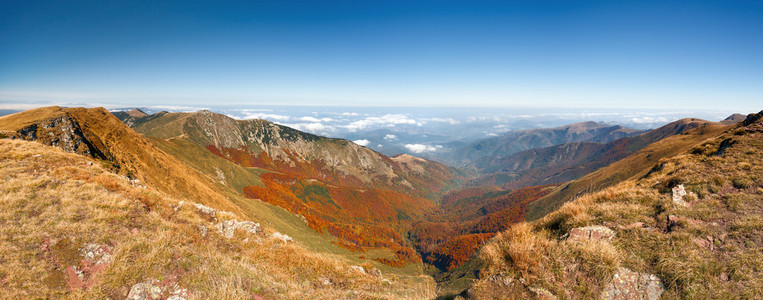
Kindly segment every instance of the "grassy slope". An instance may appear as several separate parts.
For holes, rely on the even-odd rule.
[[[103,108],[94,108],[90,109],[76,108],[48,107],[26,111],[0,118],[0,130],[17,131],[36,123],[44,122],[59,117],[67,117],[77,122],[87,139],[98,148],[109,155],[111,160],[108,164],[115,166],[120,173],[130,175],[167,193],[191,198],[198,202],[234,212],[238,209],[221,195],[218,189],[210,183],[210,179],[195,172],[174,158],[153,145],[141,135],[132,130]]]
[[[543,288],[562,298],[597,298],[618,267],[657,275],[667,287],[662,299],[694,298],[701,299],[758,298],[763,290],[763,154],[763,120],[759,119],[748,127],[732,129],[722,135],[691,146],[678,144],[682,150],[675,156],[659,160],[659,167],[648,174],[578,198],[538,221],[520,224],[500,234],[482,249],[481,256],[487,263],[470,293],[479,298],[500,298],[508,294],[518,298],[534,296],[529,288]],[[570,229],[590,225],[605,225],[617,233],[611,242],[586,241],[578,242],[563,240]],[[685,198],[691,205],[686,207],[673,204],[669,193],[671,186],[682,183],[690,193]],[[668,215],[676,216],[675,224],[668,226]],[[734,144],[720,153],[727,139]],[[686,136],[681,140],[689,144],[692,137]]]
[[[206,112],[184,114],[161,114],[137,123],[134,129],[151,137],[151,142],[207,176],[215,179],[228,198],[251,215],[263,219],[269,219],[273,208],[263,209],[261,199],[284,207],[297,214],[303,215],[312,222],[310,227],[319,228],[329,224],[335,226],[328,230],[338,236],[348,235],[344,240],[367,243],[358,245],[365,247],[369,244],[388,243],[387,235],[403,235],[409,220],[388,220],[389,216],[395,217],[395,211],[400,211],[404,217],[414,217],[433,204],[431,200],[399,194],[386,197],[386,201],[377,201],[378,195],[386,195],[384,191],[371,191],[375,193],[358,199],[347,199],[342,197],[355,193],[340,185],[345,184],[351,189],[359,182],[387,179],[377,177],[380,173],[363,166],[340,164],[342,169],[349,172],[349,184],[342,177],[338,182],[330,176],[326,178],[312,176],[331,174],[327,170],[319,169],[320,164],[311,165],[310,156],[331,153],[345,156],[360,163],[367,156],[357,157],[361,151],[363,155],[371,154],[374,161],[388,166],[397,173],[408,175],[409,183],[416,187],[430,185],[440,180],[437,166],[447,171],[444,166],[437,165],[432,170],[418,165],[435,165],[424,161],[384,157],[365,148],[361,148],[345,140],[324,138],[299,132],[289,128],[273,125],[263,120],[237,121],[223,115]],[[279,142],[263,137],[262,142],[268,141],[290,147],[288,143],[298,139],[306,140],[322,153],[315,152],[303,157],[297,148],[296,166],[282,168],[278,165],[266,165],[267,169],[251,167],[235,159],[227,160],[214,155],[204,147],[212,143],[220,145],[245,137],[249,139],[244,145],[255,155],[264,147],[273,147],[273,144],[259,145],[253,140],[259,137],[274,136],[280,134]],[[285,172],[323,181],[315,184],[335,189],[332,198],[326,199],[326,195],[307,195],[298,199],[291,199],[281,194],[275,195],[271,193],[245,194],[252,199],[241,199],[242,191],[246,186],[262,186],[260,175],[266,172]],[[338,251],[324,242],[334,239],[329,235],[310,233],[316,249]],[[369,253],[353,253],[357,257],[394,259],[398,257],[383,249],[378,249]],[[421,273],[422,267],[419,262],[401,269],[389,271],[412,275]],[[365,184],[353,188],[368,191],[370,187],[385,189],[390,188],[386,182],[374,182],[380,186]],[[434,198],[440,193],[437,189],[415,188],[416,192]],[[290,227],[295,223],[303,225],[302,219],[291,216],[284,225]],[[340,212],[333,211],[334,207],[321,207],[322,202],[331,203],[341,203]],[[305,235],[299,228],[291,231],[298,235]],[[267,190],[276,190],[280,187],[268,186]],[[291,204],[304,201],[303,207]],[[311,202],[305,199],[316,199],[325,201]],[[287,189],[294,189],[294,184],[290,184]],[[405,197],[403,202],[393,200]],[[367,232],[376,232],[373,238]],[[392,245],[394,250],[400,246]],[[247,191],[255,191],[250,187]]]
[[[431,281],[420,280],[412,282],[408,278],[385,275],[393,284],[385,284],[377,277],[355,273],[346,259],[336,255],[320,254],[305,250],[299,243],[282,243],[262,235],[262,243],[243,240],[246,236],[240,232],[230,241],[217,234],[210,219],[188,204],[175,211],[178,200],[153,189],[133,187],[128,181],[95,164],[89,167],[87,158],[36,143],[23,141],[0,140],[0,203],[4,209],[0,213],[0,279],[4,297],[19,298],[123,298],[131,285],[148,279],[171,280],[190,291],[192,298],[251,298],[254,293],[271,298],[303,299],[308,298],[431,298]],[[69,288],[64,271],[67,266],[80,264],[79,247],[87,243],[105,244],[114,248],[112,262],[93,277],[94,284],[88,289]],[[198,228],[201,224],[211,228],[207,237],[200,236]],[[321,284],[323,277],[331,279],[332,285]],[[217,214],[220,219],[234,218],[233,215]],[[265,232],[273,232],[272,227],[265,225]]]
[[[563,203],[571,200],[581,194],[586,192],[597,191],[625,180],[645,175],[661,158],[669,157],[686,151],[703,140],[714,137],[731,127],[731,125],[722,125],[715,123],[708,123],[703,126],[689,130],[680,135],[670,136],[648,145],[641,150],[625,158],[578,179],[561,185],[552,193],[530,204],[527,213],[527,220],[535,220],[559,208]]]
[[[356,263],[371,263],[385,273],[390,273],[408,277],[412,280],[421,281],[418,276],[422,274],[423,267],[419,264],[410,264],[402,268],[394,268],[371,260],[375,258],[389,258],[395,256],[389,250],[379,249],[363,252],[353,252],[339,246],[332,242],[336,239],[328,233],[318,233],[308,227],[303,218],[284,209],[256,199],[245,198],[242,194],[242,189],[247,186],[262,186],[260,175],[273,171],[257,168],[243,167],[213,154],[198,145],[204,141],[189,139],[200,134],[179,134],[189,129],[185,126],[186,119],[192,117],[190,114],[169,114],[140,124],[135,128],[146,132],[150,142],[195,170],[212,180],[225,197],[241,209],[242,213],[254,219],[272,226],[278,230],[295,238],[298,242],[311,251],[341,255]]]

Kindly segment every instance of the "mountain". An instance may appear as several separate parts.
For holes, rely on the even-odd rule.
[[[737,123],[745,120],[747,116],[742,114],[736,113],[729,116],[720,122],[721,124],[732,125],[730,124],[735,124]]]
[[[145,138],[132,130],[103,108],[75,108],[45,107],[0,117],[0,130],[13,137],[26,140],[36,141],[47,145],[56,146],[66,151],[80,154],[101,160],[106,166],[131,179],[138,185],[149,184],[166,193],[190,198],[197,202],[236,212],[236,206],[229,202],[208,179],[187,167],[179,161],[153,145]]]
[[[17,299],[37,298],[112,299],[369,299],[426,299],[435,297],[432,278],[399,275],[360,260],[350,260],[343,256],[318,252],[276,230],[272,225],[238,214],[200,205],[176,194],[170,195],[148,186],[136,186],[128,179],[101,165],[100,161],[36,142],[0,138],[0,201],[4,209],[0,213],[0,271],[2,298]],[[62,116],[77,113],[50,109]],[[100,114],[101,110],[86,112]]]
[[[125,111],[121,111],[111,112],[113,114],[129,127],[132,127],[142,120],[146,120],[145,119],[148,115],[148,114],[137,108]]]
[[[759,298],[759,287],[763,286],[763,255],[759,250],[763,245],[763,168],[763,115],[757,113],[749,116],[737,126],[708,125],[703,128],[707,134],[724,127],[721,133],[706,135],[700,139],[697,131],[665,139],[673,144],[654,145],[673,148],[658,161],[626,160],[622,163],[638,163],[647,170],[634,176],[622,177],[609,173],[621,181],[577,197],[546,216],[529,223],[520,223],[499,234],[482,248],[480,255],[484,263],[479,272],[479,278],[468,292],[468,296],[479,299],[499,298],[508,294],[520,298],[583,298],[676,299]]]
[[[680,153],[685,152],[704,140],[715,137],[734,126],[696,119],[684,119],[684,122],[674,122],[660,129],[668,129],[650,133],[658,138],[665,137],[643,147],[640,151],[612,163],[580,178],[560,185],[553,192],[529,205],[527,213],[528,220],[533,220],[555,210],[565,202],[569,201],[581,194],[587,192],[597,191],[628,179],[636,178],[645,174],[661,159],[674,156]],[[670,132],[681,132],[681,134],[671,136]]]
[[[689,130],[712,123],[701,119],[689,118],[679,120],[635,136],[621,138],[607,143],[582,142],[568,143],[542,148],[523,151],[504,157],[484,157],[470,164],[472,168],[480,171],[483,175],[471,181],[469,185],[480,185],[489,184],[500,185],[505,188],[518,188],[537,185],[557,184],[576,179],[628,156],[655,142],[670,136],[681,134]]]
[[[581,122],[555,128],[526,130],[508,133],[502,136],[486,139],[472,143],[464,147],[443,155],[443,158],[457,165],[466,165],[475,160],[493,157],[502,157],[526,150],[533,149],[574,142],[589,142],[606,143],[620,138],[637,135],[644,132],[619,126],[595,122]]]
[[[134,129],[150,138],[153,143],[199,171],[215,178],[223,185],[231,186],[239,195],[281,207],[299,216],[315,231],[330,233],[339,245],[354,250],[383,247],[392,250],[393,258],[377,257],[378,261],[397,266],[421,261],[404,237],[412,222],[436,207],[436,202],[445,191],[460,184],[458,173],[444,165],[408,155],[389,157],[346,140],[321,137],[262,120],[239,120],[207,111],[200,111],[195,113],[172,113],[162,112],[141,118],[134,123]],[[249,182],[228,182],[240,177],[224,170],[229,169],[210,157],[221,158],[248,171]],[[198,163],[202,157],[207,163]]]

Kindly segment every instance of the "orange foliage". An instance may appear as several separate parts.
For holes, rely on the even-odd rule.
[[[496,234],[494,233],[485,233],[481,234],[471,234],[458,236],[453,238],[446,242],[439,245],[432,251],[426,257],[427,262],[440,268],[449,271],[469,260],[474,253],[486,242]]]

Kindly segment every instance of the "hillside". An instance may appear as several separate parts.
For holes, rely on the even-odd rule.
[[[528,186],[551,184],[559,184],[576,179],[628,156],[655,142],[670,136],[681,134],[689,130],[712,123],[704,120],[691,118],[679,120],[635,136],[621,138],[607,143],[581,142],[564,144],[537,149],[527,150],[504,157],[484,157],[471,164],[473,168],[479,170],[483,175],[471,181],[467,185],[483,185],[488,184],[499,185],[505,188],[520,188]]]
[[[0,139],[0,203],[4,209],[0,213],[0,288],[3,298],[24,298],[131,299],[211,299],[339,299],[420,299],[433,297],[433,281],[425,277],[399,276],[380,272],[374,265],[336,255],[316,253],[258,220],[196,204],[183,197],[170,196],[149,186],[133,186],[130,180],[103,167],[97,161],[34,142]]]
[[[443,155],[444,159],[456,165],[467,165],[471,162],[481,159],[495,157],[504,157],[522,151],[575,142],[587,142],[606,143],[620,138],[637,135],[644,132],[616,125],[610,125],[594,122],[581,122],[555,128],[534,129],[510,132],[502,136],[481,140]]]
[[[663,130],[646,133],[655,136],[648,139],[657,139],[657,141],[647,145],[637,152],[603,167],[578,179],[560,185],[550,194],[532,203],[528,207],[527,216],[528,220],[535,220],[557,209],[565,202],[573,199],[582,193],[597,191],[628,179],[637,178],[647,173],[660,159],[673,156],[687,151],[695,145],[709,138],[713,138],[734,126],[727,125],[696,119],[686,119],[682,121],[675,122],[661,128],[670,130]],[[671,135],[671,132],[681,131],[679,135]],[[634,148],[639,142],[629,144]],[[640,140],[644,145],[648,142],[644,140]]]
[[[193,113],[159,113],[139,119],[134,128],[149,137],[153,143],[199,171],[217,180],[226,189],[241,196],[279,206],[302,218],[307,225],[318,233],[326,232],[337,238],[335,243],[353,251],[377,248],[389,250],[387,254],[372,255],[368,257],[393,266],[420,265],[420,259],[404,237],[411,224],[436,207],[436,202],[445,191],[459,184],[458,174],[444,165],[407,155],[390,158],[346,140],[326,138],[302,132],[263,120],[239,120],[207,111]],[[242,170],[233,174],[232,170]]]
[[[22,139],[35,141],[48,145],[56,146],[66,151],[80,154],[101,160],[108,167],[130,178],[137,185],[148,184],[166,193],[190,198],[197,202],[231,211],[237,211],[237,207],[227,200],[208,179],[187,167],[179,161],[153,145],[141,135],[136,133],[103,108],[72,108],[47,107],[25,111],[11,115],[0,117],[0,131],[4,131],[7,135]]]
[[[737,127],[697,142],[698,131],[672,139],[674,154],[653,162],[640,161],[649,167],[647,172],[601,190],[582,195],[537,221],[519,224],[498,235],[480,251],[486,266],[480,271],[480,278],[469,292],[470,296],[478,298],[500,298],[508,294],[520,298],[539,297],[616,299],[620,297],[678,299],[694,298],[703,299],[758,298],[763,288],[763,257],[760,251],[763,241],[763,118],[760,113],[749,116]],[[711,133],[723,127],[709,125],[699,131]]]

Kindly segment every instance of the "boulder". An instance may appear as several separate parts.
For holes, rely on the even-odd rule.
[[[688,206],[688,204],[683,198],[687,193],[683,185],[681,184],[680,184],[672,188],[672,200],[675,204],[683,206]]]
[[[188,298],[189,294],[187,289],[182,288],[173,280],[166,280],[161,282],[155,279],[150,279],[132,286],[127,297],[127,300],[139,300],[160,299],[175,300],[184,300]]]
[[[652,274],[641,273],[635,272],[626,268],[619,268],[613,277],[612,281],[604,290],[601,295],[600,299],[640,299],[657,300],[664,291],[664,287],[660,279],[656,276]]]
[[[569,235],[568,240],[576,241],[589,240],[603,240],[608,241],[614,238],[615,232],[608,227],[595,225],[594,226],[590,226],[574,228],[570,231]]]
[[[288,242],[292,242],[293,240],[291,237],[285,234],[283,234],[279,232],[276,232],[272,234],[272,238],[280,240],[284,242],[284,243]]]
[[[228,220],[217,224],[216,227],[219,233],[225,237],[229,239],[233,237],[236,230],[242,230],[248,233],[253,234],[259,234],[262,230],[259,224],[251,221],[246,221],[240,222],[234,219],[235,220]]]

